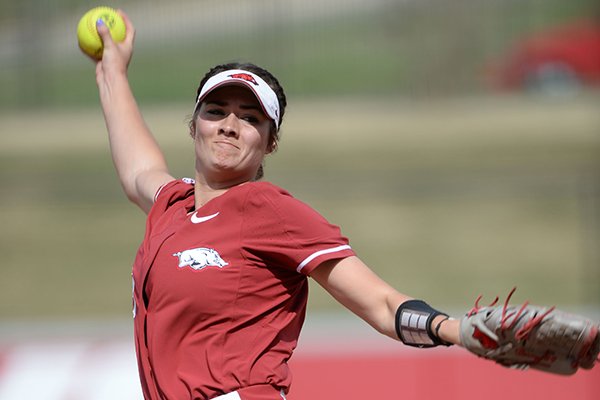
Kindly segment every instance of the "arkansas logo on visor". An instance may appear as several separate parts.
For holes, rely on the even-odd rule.
[[[240,84],[252,90],[259,102],[265,114],[275,123],[276,129],[279,129],[279,114],[280,116],[279,102],[276,94],[270,86],[259,76],[248,71],[242,70],[228,70],[219,73],[209,78],[202,88],[198,97],[194,110],[196,110],[202,101],[207,95],[218,87],[234,84]]]
[[[252,75],[251,75],[247,73],[238,73],[234,74],[228,76],[231,78],[236,79],[240,79],[253,83],[254,85],[258,85],[258,84]]]

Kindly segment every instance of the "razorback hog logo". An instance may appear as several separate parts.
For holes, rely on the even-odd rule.
[[[221,268],[229,264],[223,260],[217,251],[209,248],[195,248],[175,253],[172,255],[178,257],[179,261],[178,267],[182,268],[188,266],[196,270],[200,270],[210,266]]]
[[[258,84],[252,75],[244,73],[236,73],[228,76],[231,78],[244,80],[250,82],[255,85],[258,86]]]

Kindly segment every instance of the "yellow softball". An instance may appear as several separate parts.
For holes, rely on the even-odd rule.
[[[97,31],[96,24],[100,18],[109,29],[113,40],[119,42],[125,39],[126,28],[123,18],[119,15],[115,9],[103,6],[94,8],[85,13],[78,23],[77,32],[78,43],[81,50],[86,54],[93,58],[98,60],[102,58],[103,50],[103,43]]]

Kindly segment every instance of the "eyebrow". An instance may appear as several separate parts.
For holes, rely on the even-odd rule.
[[[258,105],[252,104],[244,104],[240,105],[240,108],[244,110],[254,110],[261,111],[262,113],[262,108]],[[216,100],[212,100],[210,101],[205,101],[206,105],[216,105],[222,107],[226,106],[228,102]]]

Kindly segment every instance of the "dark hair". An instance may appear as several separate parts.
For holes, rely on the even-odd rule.
[[[237,62],[233,62],[218,65],[210,69],[201,80],[196,92],[194,103],[195,104],[203,86],[211,77],[221,72],[233,69],[245,70],[253,73],[261,77],[274,91],[278,99],[280,111],[279,120],[279,129],[280,129],[287,104],[287,100],[283,88],[275,76],[265,69],[251,63]],[[277,148],[278,142],[280,138],[279,131],[272,120],[271,124],[269,144],[273,152]],[[197,107],[189,121],[190,135],[194,136],[195,130],[195,123],[200,107]],[[257,180],[263,177],[264,173],[262,164],[255,178]]]

